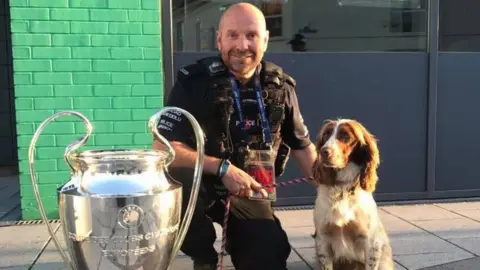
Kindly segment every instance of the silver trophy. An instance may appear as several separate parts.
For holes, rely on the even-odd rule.
[[[204,155],[204,134],[196,119],[185,110],[175,107],[165,107],[150,118],[148,124],[149,131],[161,142],[167,146],[168,150],[162,151],[140,149],[136,150],[118,149],[92,150],[81,152],[76,151],[89,140],[93,128],[88,119],[78,112],[72,111],[64,111],[54,114],[40,125],[34,135],[29,148],[29,164],[33,189],[42,218],[62,258],[72,269],[85,270],[95,269],[108,270],[117,269],[132,270],[136,269],[151,270],[162,270],[169,269],[183,242],[193,214],[198,195],[203,167]],[[76,116],[83,119],[87,133],[66,147],[64,158],[71,169],[71,178],[58,191],[59,214],[68,256],[48,221],[39,193],[34,166],[34,154],[36,142],[46,125],[62,115]],[[158,133],[157,128],[161,116],[165,111],[171,119],[181,114],[187,117],[194,129],[198,154],[196,161],[190,198],[184,217],[181,223],[182,197],[182,185],[168,174],[168,167],[175,158],[174,150],[168,141]]]

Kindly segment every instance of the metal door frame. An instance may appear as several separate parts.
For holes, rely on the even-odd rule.
[[[165,101],[167,97],[174,84],[174,74],[173,51],[174,50],[173,43],[174,38],[173,35],[173,19],[172,0],[160,0],[161,19],[162,49],[163,75],[164,79],[163,88],[163,96]]]
[[[17,140],[16,119],[15,96],[15,92],[13,77],[13,64],[12,43],[12,39],[10,23],[10,8],[9,1],[5,1],[4,5],[5,13],[5,19],[4,24],[6,47],[5,45],[6,54],[7,69],[7,87],[9,94],[9,100],[10,120],[11,128],[10,139],[12,155],[12,159],[9,163],[11,165],[6,165],[2,168],[4,173],[10,174],[14,174],[18,173],[18,157]]]
[[[438,96],[438,69],[439,27],[439,0],[429,0],[428,3],[428,31],[427,35],[429,64],[428,62],[428,84],[427,88],[428,94],[427,131],[427,166],[426,171],[427,179],[427,196],[429,199],[435,197],[435,193],[436,151],[437,116]]]

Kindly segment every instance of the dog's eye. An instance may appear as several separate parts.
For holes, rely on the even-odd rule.
[[[351,138],[350,137],[348,133],[343,131],[340,131],[338,135],[338,140],[346,142],[347,141]]]
[[[323,135],[322,137],[322,141],[325,142],[328,140],[331,135],[331,132],[330,131],[326,131]]]

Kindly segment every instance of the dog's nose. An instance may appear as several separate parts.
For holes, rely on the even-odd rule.
[[[323,147],[320,149],[320,154],[325,157],[328,157],[330,155],[330,151],[329,148]]]

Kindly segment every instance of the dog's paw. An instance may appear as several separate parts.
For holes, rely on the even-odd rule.
[[[333,264],[326,264],[318,263],[318,270],[333,270]]]
[[[317,254],[316,257],[318,268],[320,270],[332,270],[333,268],[333,264],[330,259],[330,258],[323,254]]]

